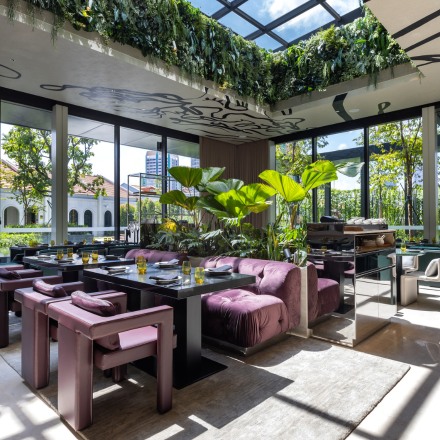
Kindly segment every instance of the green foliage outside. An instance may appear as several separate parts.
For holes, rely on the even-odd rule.
[[[42,236],[38,233],[0,233],[0,254],[7,256],[10,254],[9,248],[12,246],[23,245],[28,245],[32,241],[37,242],[41,242]]]
[[[43,209],[44,198],[50,195],[52,188],[52,164],[50,159],[51,141],[51,135],[50,131],[34,129],[16,126],[3,136],[2,143],[2,148],[8,157],[17,167],[17,173],[10,172],[3,177],[3,185],[7,185],[13,193],[13,198],[23,206],[26,217],[22,223],[30,223],[29,213],[33,210]],[[96,198],[100,195],[105,195],[105,191],[102,186],[104,181],[103,176],[97,176],[89,183],[84,180],[85,177],[92,174],[92,165],[88,160],[94,155],[92,149],[98,142],[91,139],[69,136],[68,141],[68,193],[73,196],[75,187],[79,187],[84,191],[90,191],[94,193]]]
[[[115,41],[139,49],[145,57],[161,60],[170,66],[176,66],[193,78],[198,77],[213,81],[223,88],[235,90],[240,96],[255,98],[258,102],[273,103],[296,95],[324,89],[331,85],[367,74],[374,83],[379,72],[384,69],[409,62],[409,58],[366,7],[365,16],[339,28],[332,27],[317,33],[308,40],[300,42],[284,51],[274,53],[258,47],[254,42],[248,41],[224,27],[216,21],[207,17],[185,0],[116,0],[112,1],[96,0],[88,2],[73,0],[26,0],[30,13],[35,16],[40,8],[55,13],[53,36],[66,20],[79,30],[98,32],[104,42]],[[8,0],[9,14],[13,18],[17,5],[17,0]]]

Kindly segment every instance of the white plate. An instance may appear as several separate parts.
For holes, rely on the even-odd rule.
[[[116,267],[112,267],[106,268],[106,269],[109,275],[110,274],[126,273],[129,271],[129,267],[125,266],[114,266]]]
[[[173,284],[178,283],[181,281],[182,277],[180,276],[177,277],[177,278],[170,280],[154,280],[156,284],[161,285]]]
[[[167,262],[156,262],[158,263],[154,263],[154,267],[155,266],[162,269],[173,268],[173,269],[179,266],[178,263],[171,263],[171,264]]]

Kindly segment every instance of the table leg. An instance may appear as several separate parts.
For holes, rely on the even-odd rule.
[[[173,386],[177,389],[183,388],[202,379],[227,368],[225,365],[216,362],[202,356],[201,313],[201,296],[197,295],[183,299],[175,299],[163,296],[160,296],[160,303],[172,306],[174,309],[174,321],[175,331],[177,335],[177,345],[173,353]]]

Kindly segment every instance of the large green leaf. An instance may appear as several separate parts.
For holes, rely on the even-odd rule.
[[[219,219],[223,219],[228,218],[231,216],[223,205],[216,200],[213,196],[209,196],[211,197],[206,197],[202,198],[198,201],[197,206],[204,209],[210,213],[214,215]]]
[[[160,197],[159,202],[165,204],[172,204],[183,208],[189,211],[193,211],[196,207],[197,203],[200,198],[198,197],[187,197],[182,191],[178,190],[173,190],[164,194]]]
[[[304,171],[301,178],[304,189],[306,193],[312,189],[333,181],[338,179],[335,165],[331,161],[325,160],[319,160],[307,166]]]
[[[291,178],[287,176],[283,175],[277,171],[273,170],[264,170],[259,176],[262,180],[275,189],[278,194],[287,202],[290,203],[302,201],[305,197],[306,193],[304,189],[300,184],[296,182]]]
[[[342,163],[335,166],[338,172],[345,175],[349,177],[354,177],[358,175],[361,171],[364,165],[364,162],[356,163],[352,162],[348,162],[346,163]]]
[[[197,190],[201,191],[205,191],[208,184],[210,182],[216,181],[223,173],[225,171],[225,167],[209,167],[205,168],[202,168],[202,178],[200,182],[197,187]]]
[[[232,189],[236,189],[237,190],[241,188],[244,184],[245,183],[241,180],[237,179],[229,179],[225,180],[221,180],[212,182],[209,182],[206,186],[206,190],[210,193],[216,195],[221,193],[226,192]]]
[[[201,168],[195,168],[180,166],[176,166],[178,167],[173,167],[168,170],[172,177],[173,177],[183,186],[188,188],[193,187],[199,185],[203,177],[203,173]]]

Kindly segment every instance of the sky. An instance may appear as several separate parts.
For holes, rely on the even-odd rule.
[[[275,33],[289,42],[333,20],[333,18],[325,9],[318,5],[314,7],[295,19],[289,21],[274,30]],[[306,2],[306,0],[249,0],[239,7],[242,11],[254,18],[262,24],[266,25]],[[257,29],[235,13],[229,13],[218,21],[243,36],[247,36]],[[340,14],[338,15],[343,15],[359,7],[359,0],[328,0],[328,4]],[[194,6],[200,8],[206,15],[211,15],[223,7],[217,0],[189,0]],[[256,43],[260,46],[265,48],[274,50],[279,48],[280,44],[267,35],[256,39]]]

